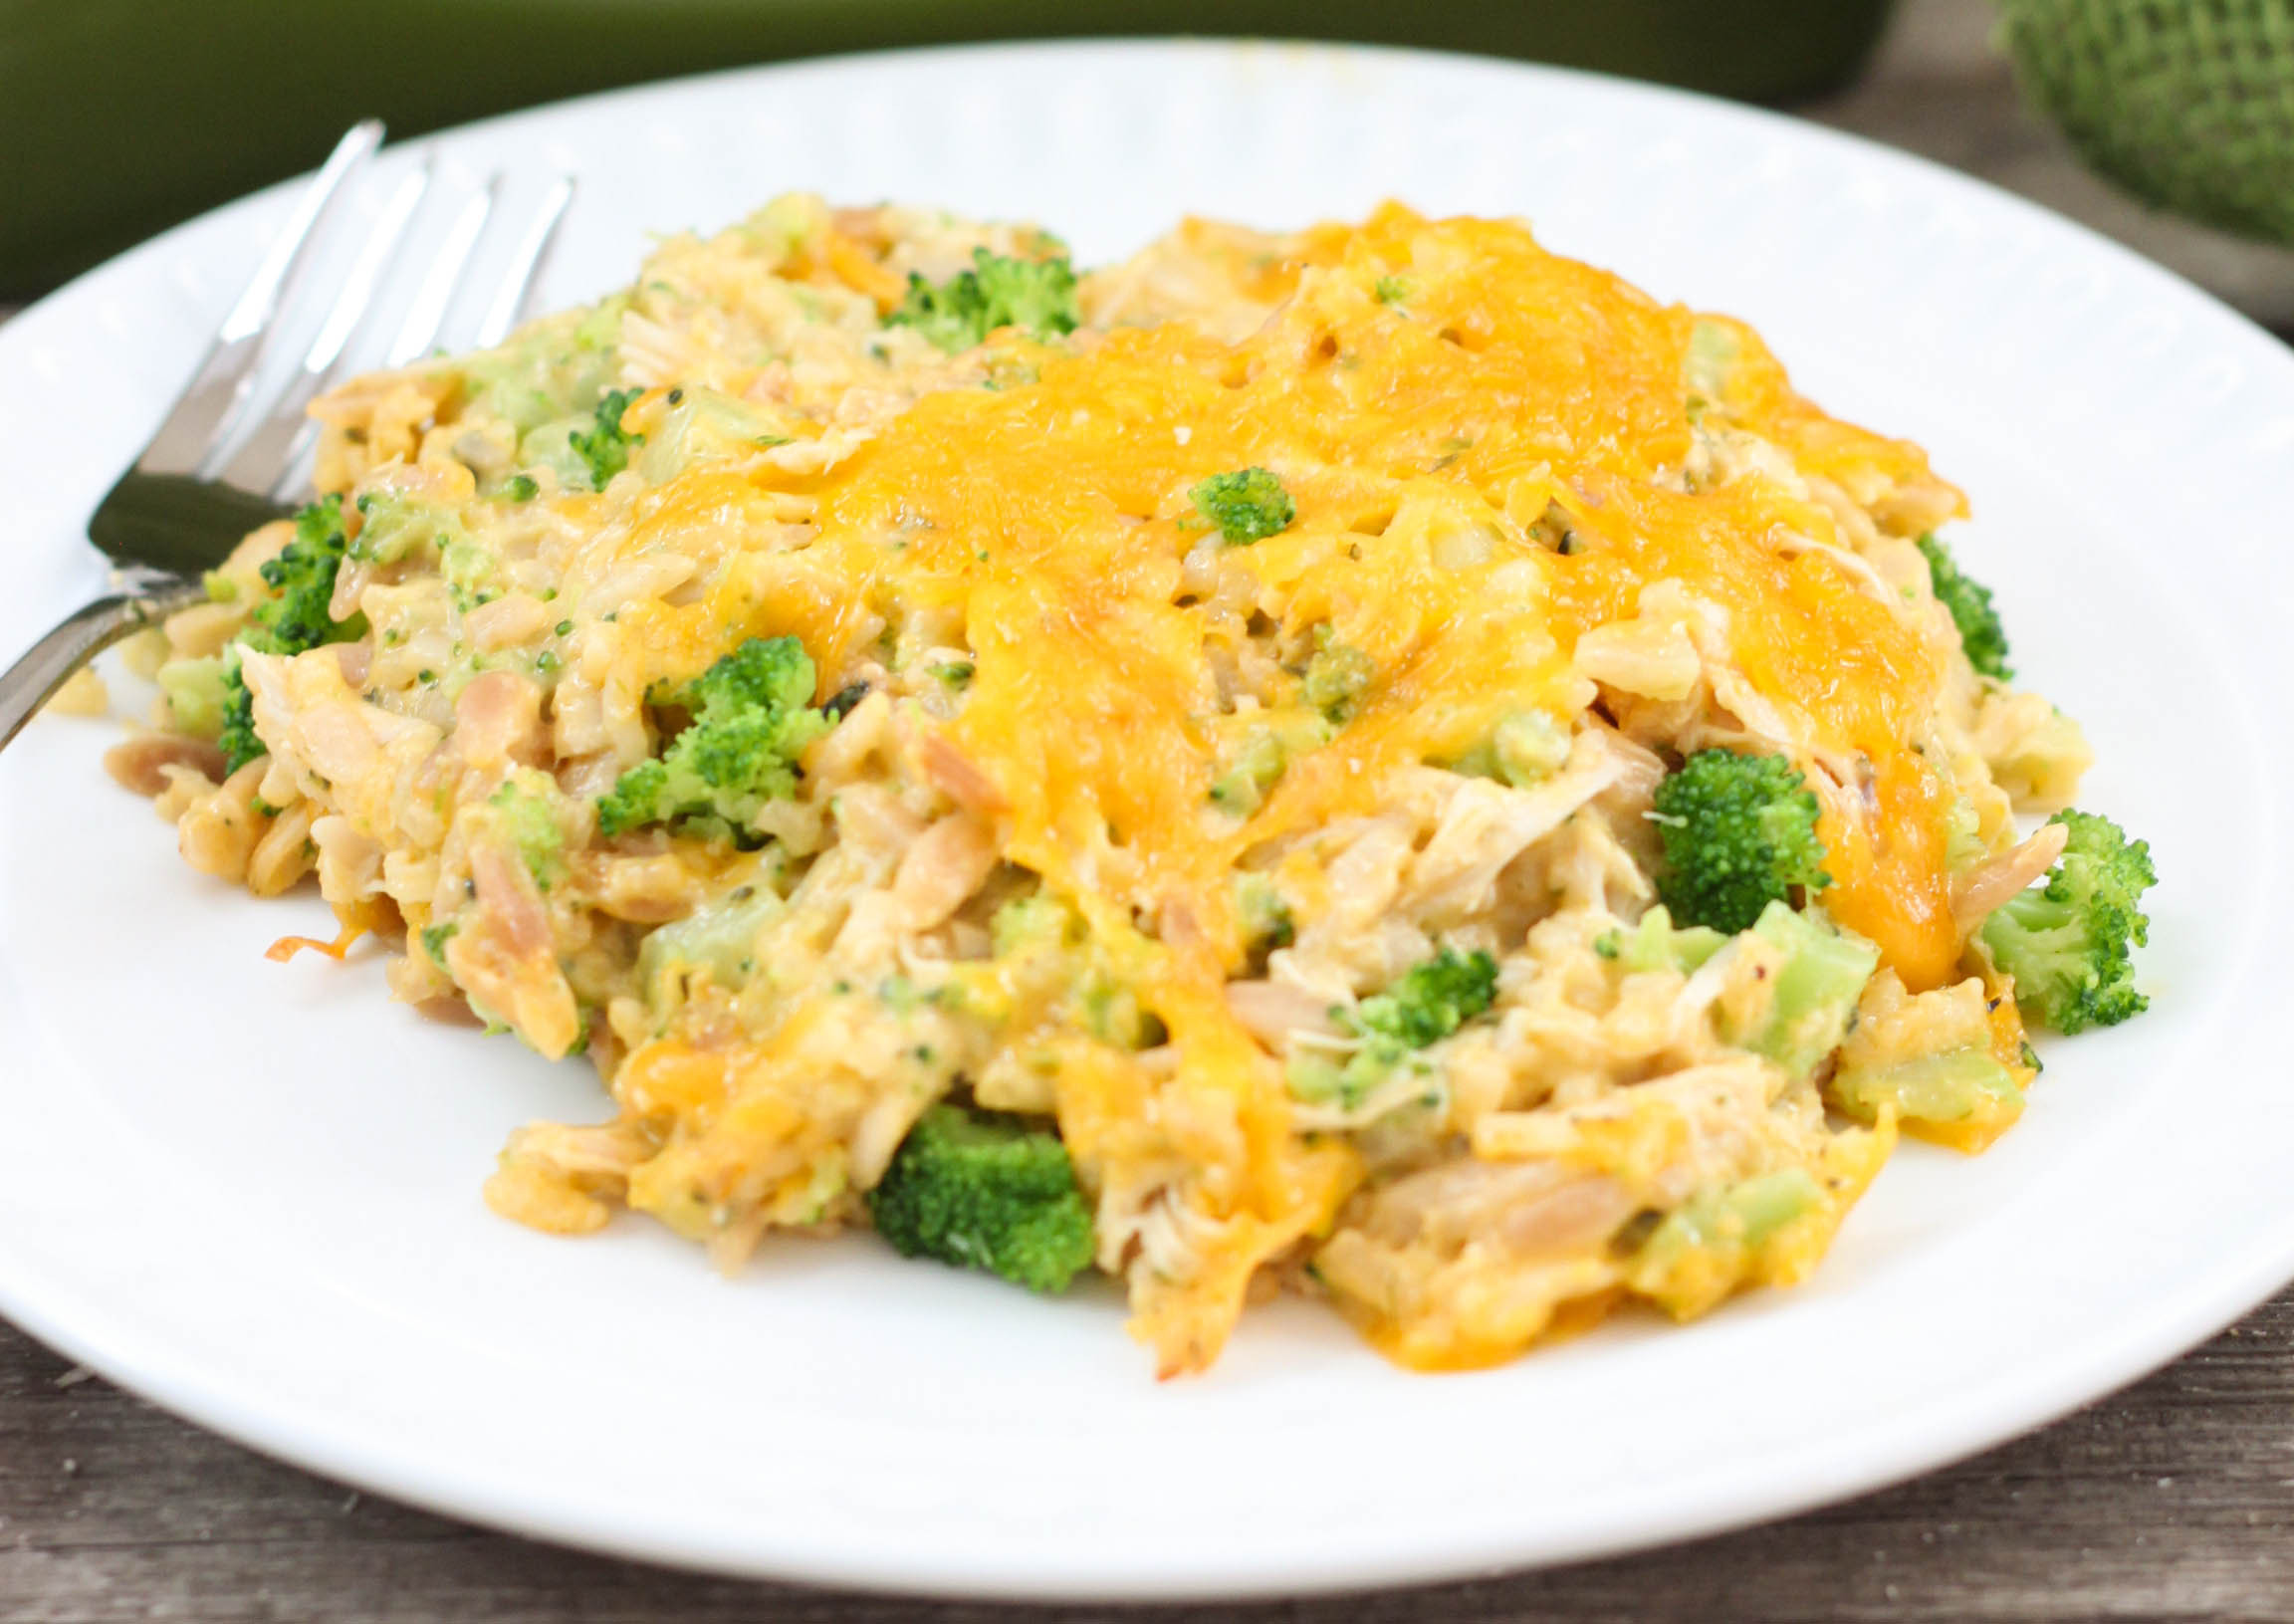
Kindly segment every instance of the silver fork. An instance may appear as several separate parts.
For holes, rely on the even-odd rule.
[[[64,681],[104,647],[204,597],[200,576],[220,563],[250,530],[292,512],[304,457],[316,432],[305,408],[339,378],[409,227],[435,178],[435,156],[393,188],[336,289],[313,339],[287,382],[265,393],[258,387],[268,359],[313,276],[312,248],[342,211],[382,137],[382,124],[370,119],[349,129],[315,176],[218,331],[203,360],[143,451],[97,507],[88,524],[89,539],[113,564],[108,591],[41,638],[0,677],[0,747],[4,747]],[[384,353],[383,366],[405,365],[429,350],[445,322],[488,221],[500,203],[504,178],[498,173],[457,211]],[[480,348],[497,343],[524,317],[574,189],[570,177],[560,177],[521,231],[471,340]]]

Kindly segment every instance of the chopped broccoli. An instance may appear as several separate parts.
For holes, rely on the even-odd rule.
[[[659,757],[626,771],[597,806],[599,829],[609,837],[646,824],[676,822],[718,828],[739,843],[765,802],[791,794],[796,784],[795,759],[830,725],[821,712],[808,706],[816,680],[813,665],[795,637],[752,638],[714,664],[696,681],[662,699],[689,708],[693,719]]]
[[[1491,1006],[1495,996],[1496,964],[1489,953],[1478,950],[1465,956],[1445,947],[1432,959],[1411,969],[1385,992],[1363,1001],[1345,1022],[1365,1037],[1382,1037],[1409,1048],[1423,1047],[1451,1035]]]
[[[658,1016],[673,994],[681,996],[685,979],[705,972],[718,987],[733,990],[754,967],[760,935],[784,912],[785,902],[769,885],[742,884],[720,898],[648,933],[640,946],[636,970],[643,996]]]
[[[995,255],[975,248],[973,267],[936,286],[912,272],[903,304],[886,318],[888,324],[912,327],[941,350],[954,354],[979,346],[995,331],[1016,326],[1039,338],[1068,334],[1079,325],[1075,275],[1065,257],[1033,260]]]
[[[1711,1306],[1756,1270],[1770,1245],[1788,1246],[1794,1226],[1825,1221],[1832,1212],[1819,1182],[1806,1170],[1795,1166],[1701,1191],[1663,1220],[1626,1263],[1626,1282],[1677,1316],[1689,1317]]]
[[[588,309],[568,311],[524,326],[503,345],[449,362],[462,379],[466,398],[465,416],[506,418],[522,439],[540,426],[583,411],[619,373],[618,337],[633,296],[619,292]]]
[[[446,944],[461,930],[458,921],[446,921],[425,927],[419,933],[419,941],[427,957],[443,972],[447,968],[445,954]]]
[[[1078,922],[1075,913],[1052,894],[1039,892],[1007,901],[997,909],[990,922],[992,949],[995,956],[1002,959],[1035,948],[1065,949]]]
[[[261,652],[296,654],[329,642],[353,640],[365,633],[366,623],[362,614],[339,622],[330,617],[329,608],[346,547],[340,494],[303,508],[296,517],[294,537],[279,555],[260,566],[260,575],[274,594],[253,609],[252,624],[237,640]]]
[[[1512,713],[1501,719],[1488,736],[1476,743],[1450,765],[1451,770],[1464,775],[1496,780],[1514,788],[1529,788],[1545,781],[1566,764],[1573,743],[1570,729],[1546,711],[1531,709]]]
[[[642,436],[633,436],[622,430],[621,417],[641,391],[626,389],[607,390],[596,406],[591,428],[574,431],[568,438],[572,450],[587,468],[593,490],[603,490],[612,477],[626,468],[632,444],[642,444]]]
[[[280,554],[260,566],[260,576],[272,593],[254,607],[249,624],[237,635],[236,644],[260,652],[293,655],[327,643],[353,640],[364,635],[368,626],[362,613],[336,622],[329,611],[346,544],[339,493],[305,507],[296,516],[294,536]],[[227,774],[268,753],[254,729],[251,700],[236,653],[229,653],[220,674],[221,690],[218,733]]]
[[[1333,725],[1342,726],[1354,715],[1360,701],[1377,674],[1375,663],[1364,650],[1330,640],[1327,626],[1317,628],[1317,650],[1310,658],[1304,676],[1304,697],[1311,706]]]
[[[1822,866],[1826,851],[1814,831],[1820,806],[1799,772],[1781,755],[1759,757],[1713,748],[1693,755],[1656,790],[1653,817],[1659,826],[1666,861],[1658,892],[1676,920],[1734,934],[1751,928],[1769,902],[1787,899],[1794,886],[1813,891],[1831,883]]]
[[[1661,905],[1648,909],[1631,932],[1610,930],[1594,941],[1596,956],[1616,962],[1626,974],[1670,971],[1684,975],[1693,973],[1726,944],[1727,938],[1718,931],[1700,927],[1674,928],[1668,908]]]
[[[1943,543],[1932,533],[1921,536],[1916,544],[1928,562],[1934,594],[1950,613],[1958,632],[1967,660],[1977,672],[2004,681],[2014,674],[2006,661],[2010,646],[1992,604],[1992,591],[1961,573]]]
[[[1197,483],[1190,491],[1190,499],[1205,519],[1218,528],[1228,545],[1247,545],[1284,531],[1296,518],[1295,505],[1275,474],[1265,468],[1253,466],[1216,475]]]
[[[1865,939],[1837,930],[1819,916],[1797,912],[1782,900],[1768,902],[1750,933],[1781,954],[1768,1003],[1757,1028],[1731,1035],[1740,1045],[1771,1059],[1793,1077],[1803,1076],[1843,1042],[1861,994],[1879,965],[1879,949]]]
[[[1076,1182],[1069,1154],[1056,1135],[1028,1127],[1022,1118],[939,1103],[926,1111],[903,1140],[882,1178],[865,1199],[877,1231],[903,1256],[931,1258],[952,1266],[982,1270],[1034,1291],[1055,1294],[1091,1262],[1094,1249],[1091,1215]]]
[[[1288,1085],[1296,1096],[1317,1102],[1332,1099],[1350,1110],[1401,1067],[1410,1053],[1449,1037],[1491,1006],[1495,996],[1496,964],[1489,953],[1478,950],[1465,956],[1445,947],[1432,959],[1413,968],[1382,993],[1361,1001],[1354,1009],[1335,1012],[1334,1019],[1342,1031],[1362,1041],[1343,1066],[1304,1048],[1294,1053],[1288,1072]]]
[[[1892,1105],[1900,1117],[1913,1124],[1963,1124],[2003,1117],[2010,1123],[2023,1107],[2023,1091],[2012,1074],[1983,1046],[1969,1046],[1916,1057],[1874,1069],[1854,1069],[1844,1066],[1831,1080],[1832,1097],[1847,1112],[1862,1121],[1874,1120],[1882,1103]]]
[[[1979,934],[1997,968],[2013,978],[2018,1006],[2040,1024],[2066,1034],[2123,1022],[2147,1009],[2149,1000],[2134,989],[2131,947],[2147,942],[2148,918],[2138,907],[2143,892],[2157,881],[2147,842],[2129,839],[2116,823],[2098,814],[2065,810],[2049,821],[2068,826],[2067,846],[2043,884],[2008,900],[1992,913]]]
[[[487,804],[501,813],[501,827],[515,846],[540,889],[547,891],[565,872],[565,833],[557,817],[557,787],[549,775],[528,768],[505,780],[489,798]]]
[[[1211,802],[1227,812],[1247,817],[1259,810],[1265,796],[1282,775],[1288,758],[1282,739],[1273,731],[1262,730],[1251,734],[1237,751],[1227,771],[1214,779],[1207,793]]]
[[[228,695],[226,672],[235,664],[229,656],[219,655],[171,660],[157,671],[155,680],[165,700],[170,725],[176,731],[200,739],[217,739],[223,726]]]
[[[356,504],[362,520],[357,538],[349,544],[346,556],[351,560],[387,568],[429,551],[446,549],[451,541],[444,524],[451,511],[408,497],[372,491],[360,496]]]
[[[1373,292],[1376,298],[1382,304],[1393,305],[1405,302],[1411,294],[1412,286],[1408,279],[1395,275],[1383,275],[1376,279]]]

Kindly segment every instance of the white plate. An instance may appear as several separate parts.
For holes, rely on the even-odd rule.
[[[2287,870],[2294,356],[2190,288],[2068,224],[1925,164],[1761,114],[1562,73],[1392,52],[1209,45],[1089,45],[917,53],[723,76],[501,119],[441,139],[466,169],[571,167],[582,188],[549,292],[570,302],[629,275],[647,229],[720,223],[787,186],[1041,219],[1092,260],[1123,253],[1189,209],[1274,225],[1361,211],[1388,193],[1435,211],[1524,212],[1549,242],[1673,296],[1751,318],[1828,406],[1924,441],[1978,505],[1962,556],[1996,586],[2024,673],[2087,723],[2102,759],[2086,799],[2153,839],[2162,872],[2146,975],[2157,1009],[2132,1027],[2055,1045],[2023,1126],[1978,1161],[1912,1146],[1882,1178],[1811,1284],[1742,1300],[1682,1331],[1634,1319],[1489,1374],[1431,1379],[1397,1373],[1310,1305],[1254,1312],[1210,1376],[1157,1385],[1110,1292],[1043,1303],[987,1279],[900,1262],[865,1240],[774,1246],[735,1281],[641,1220],[569,1244],[491,1219],[477,1191],[507,1130],[529,1117],[601,1114],[588,1071],[429,1026],[386,1002],[374,963],[265,962],[272,937],[327,924],[315,898],[261,905],[192,876],[147,809],[102,779],[98,725],[36,724],[0,765],[0,1309],[68,1353],[202,1423],[319,1471],[494,1524],[671,1562],[905,1590],[1107,1597],[1302,1592],[1582,1556],[1743,1523],[1876,1486],[2000,1440],[2109,1390],[2209,1333],[2294,1274],[2294,1094],[2282,1040]],[[76,527],[191,362],[284,203],[270,194],[208,216],[97,272],[0,331],[0,442],[10,457],[11,589],[0,602],[0,648],[19,646],[97,576]]]

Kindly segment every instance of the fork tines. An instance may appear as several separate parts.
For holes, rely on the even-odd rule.
[[[507,187],[501,172],[474,191],[442,185],[436,151],[372,200],[361,185],[383,135],[380,123],[369,119],[346,132],[304,192],[220,329],[202,363],[135,466],[142,473],[189,475],[283,502],[305,481],[304,459],[316,432],[306,408],[361,355],[387,366],[407,365],[436,347],[454,312],[476,303],[483,243],[514,228],[501,206]],[[574,188],[570,176],[552,182],[516,232],[474,324],[454,323],[457,343],[492,346],[528,315]],[[282,378],[273,362],[291,332],[317,316],[317,327],[299,359]],[[372,342],[395,288],[413,286],[386,348]],[[355,241],[345,266],[318,245]]]

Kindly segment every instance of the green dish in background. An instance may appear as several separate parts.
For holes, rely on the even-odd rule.
[[[1414,9],[1366,0],[1099,0],[1085,7],[1054,0],[0,0],[0,300],[23,300],[161,228],[243,192],[313,166],[350,121],[378,115],[398,137],[572,95],[710,69],[847,51],[951,41],[1091,35],[1202,34],[1339,39],[1477,52],[1577,66],[1754,101],[1785,101],[1836,87],[1859,69],[1882,28],[1892,0],[1484,0]]]

